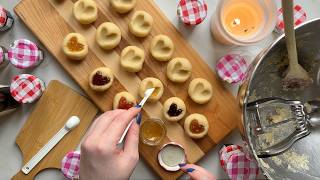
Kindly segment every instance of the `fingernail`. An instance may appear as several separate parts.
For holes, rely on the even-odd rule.
[[[183,167],[187,164],[186,163],[182,163],[177,165],[179,165],[179,167]]]
[[[196,169],[190,168],[189,168],[185,171],[189,173],[190,173],[194,171]]]
[[[142,116],[140,112],[137,114],[136,121],[136,122],[139,126],[141,123]]]
[[[134,106],[137,108],[141,108],[141,105],[138,104]]]

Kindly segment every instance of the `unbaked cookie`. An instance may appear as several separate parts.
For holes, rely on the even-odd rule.
[[[181,83],[186,81],[191,75],[192,70],[192,66],[188,59],[182,58],[174,58],[168,63],[166,72],[168,79],[174,82]]]
[[[169,61],[172,56],[174,52],[174,45],[172,41],[168,36],[164,35],[157,35],[152,39],[150,49],[152,55],[156,60],[161,61]]]
[[[144,51],[141,49],[135,46],[128,46],[122,50],[120,57],[120,63],[121,65],[126,71],[131,72],[137,72],[141,70],[142,69],[145,57]]]
[[[89,78],[89,84],[92,89],[96,91],[104,91],[111,87],[112,83],[113,83],[114,77],[111,69],[110,69],[106,67],[101,67],[96,69],[91,73],[91,74]]]
[[[191,138],[198,139],[203,137],[208,133],[209,125],[207,118],[204,115],[195,113],[190,115],[185,119],[184,126],[185,131]]]
[[[148,78],[143,79],[140,84],[139,89],[139,94],[142,99],[144,96],[145,91],[150,88],[155,88],[154,92],[152,94],[147,101],[154,102],[160,99],[163,94],[164,88],[162,83],[159,79],[151,77],[146,77]]]
[[[165,118],[170,121],[177,121],[181,120],[184,116],[186,112],[186,107],[184,101],[177,97],[172,97],[168,99],[167,99],[164,104],[163,107],[163,113]]]
[[[151,15],[144,11],[136,11],[133,15],[129,24],[129,29],[132,34],[138,37],[145,37],[151,32],[153,24],[153,19]]]
[[[201,78],[198,78],[194,79],[190,82],[188,90],[188,93],[191,99],[195,102],[199,104],[204,104],[208,102],[209,102],[212,97],[212,87],[210,83],[206,80]]]
[[[121,39],[121,32],[118,26],[111,22],[104,22],[106,23],[102,23],[97,29],[96,34],[96,41],[99,46],[103,49],[109,50],[114,48],[120,43]]]
[[[75,60],[81,60],[85,58],[88,53],[88,47],[85,37],[78,33],[70,33],[64,38],[62,47],[63,51],[68,58]]]
[[[128,12],[134,8],[136,4],[136,0],[110,0],[110,4],[113,9],[117,12],[123,14],[123,13],[127,13]]]
[[[93,22],[97,19],[98,13],[97,7],[96,3],[92,0],[78,0],[78,1],[74,3],[73,12],[74,16],[77,20],[79,22],[82,24],[89,24]]]
[[[113,109],[129,109],[134,106],[135,106],[136,102],[136,100],[134,96],[128,92],[122,91],[124,92],[117,93],[114,98],[113,103]]]

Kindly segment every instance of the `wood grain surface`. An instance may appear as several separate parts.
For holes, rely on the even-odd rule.
[[[48,142],[64,125],[71,116],[77,116],[81,119],[79,125],[67,134],[65,136],[39,163],[27,176],[21,170],[11,179],[16,180],[33,180],[36,175],[42,170],[50,168],[60,169],[62,159],[66,153],[76,148],[87,129],[96,115],[98,110],[94,104],[65,85],[57,81],[51,81],[44,93],[19,133],[16,139],[16,143],[22,152],[23,161],[22,167]]]
[[[156,158],[158,151],[164,143],[173,141],[185,146],[188,162],[195,163],[200,159],[213,147],[217,144],[235,128],[240,116],[240,112],[236,104],[235,98],[225,89],[215,74],[192,47],[187,42],[173,25],[168,20],[162,13],[152,0],[137,0],[137,5],[134,10],[124,15],[119,15],[110,8],[106,0],[95,0],[98,6],[98,19],[92,24],[84,26],[78,23],[73,16],[72,11],[74,0],[23,0],[14,8],[17,14],[53,55],[62,66],[80,86],[92,100],[103,112],[112,109],[112,101],[115,94],[124,90],[128,91],[138,98],[138,87],[141,80],[147,77],[155,77],[161,80],[165,86],[165,90],[163,96],[159,102],[145,104],[143,111],[143,121],[149,117],[157,117],[163,119],[161,111],[163,102],[168,98],[176,95],[185,101],[187,108],[187,114],[194,113],[202,113],[208,118],[210,126],[208,136],[202,139],[194,140],[185,135],[183,127],[183,120],[178,123],[174,123],[166,122],[167,132],[167,136],[161,145],[155,147],[151,147],[140,143],[140,154],[162,179],[175,179],[183,173],[179,172],[170,173],[164,170],[159,166]],[[159,34],[164,34],[169,36],[173,40],[175,47],[174,57],[183,57],[189,59],[193,67],[192,77],[186,83],[180,84],[176,84],[169,81],[166,77],[165,73],[167,63],[157,61],[152,58],[149,51],[151,38]],[[80,33],[86,37],[89,47],[89,53],[85,60],[79,63],[73,62],[66,58],[62,51],[61,45],[64,38],[69,32],[75,32]],[[122,39],[119,46],[111,51],[105,51],[98,47],[95,41],[95,33],[98,26],[102,23],[110,20],[120,27],[122,34]],[[134,45],[143,49],[146,54],[146,58],[143,69],[138,73],[128,73],[121,69],[119,59],[119,55],[122,49],[129,45]],[[128,30],[128,23],[134,11],[143,10],[148,12],[154,19],[154,25],[150,35],[145,38],[137,38],[130,34]],[[202,105],[198,105],[191,100],[188,96],[187,91],[190,80],[199,77],[207,79],[213,85],[213,98],[208,104]],[[111,88],[105,93],[97,93],[90,89],[88,81],[89,75],[95,68],[105,66],[112,69],[115,77],[115,80]]]

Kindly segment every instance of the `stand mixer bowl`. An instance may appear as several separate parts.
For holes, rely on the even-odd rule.
[[[242,121],[238,124],[244,138],[249,144],[251,151],[263,173],[269,179],[302,179],[306,180],[313,179],[320,179],[320,131],[314,129],[310,135],[296,142],[290,150],[280,155],[268,158],[258,158],[255,149],[255,142],[258,137],[253,134],[250,128],[250,117],[248,116],[246,104],[261,98],[278,97],[286,99],[297,100],[304,102],[317,99],[320,99],[320,31],[320,19],[314,19],[297,27],[295,31],[296,33],[297,47],[299,62],[309,73],[313,80],[313,85],[301,91],[286,91],[282,89],[281,81],[283,77],[284,72],[288,66],[286,46],[283,34],[272,44],[257,56],[249,68],[247,76],[239,90],[238,95],[238,100],[243,112]],[[289,127],[284,127],[263,137],[266,143],[277,141],[276,137],[273,133],[280,134],[293,130]]]

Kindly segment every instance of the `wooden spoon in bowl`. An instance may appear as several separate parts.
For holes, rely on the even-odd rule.
[[[282,85],[284,90],[300,90],[305,88],[312,84],[313,80],[310,77],[307,71],[299,64],[298,59],[296,46],[296,42],[293,21],[294,23],[293,16],[293,0],[282,0],[283,15],[285,27],[285,36],[287,49],[288,53],[289,65],[287,72],[284,79],[282,81]]]

